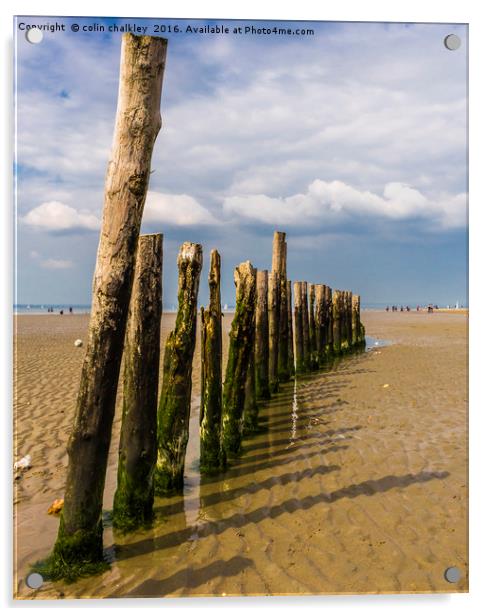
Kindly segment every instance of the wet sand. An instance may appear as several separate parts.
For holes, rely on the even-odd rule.
[[[393,344],[345,359],[329,372],[322,371],[290,383],[260,411],[266,431],[245,440],[243,457],[224,474],[201,481],[198,470],[199,351],[195,358],[193,401],[184,497],[158,498],[155,503],[156,518],[153,528],[123,536],[113,533],[109,516],[116,480],[120,403],[116,414],[104,496],[105,544],[112,565],[109,572],[71,584],[47,583],[35,592],[24,585],[30,564],[48,555],[56,536],[59,518],[46,514],[49,505],[63,494],[67,457],[65,449],[71,426],[84,349],[74,348],[75,338],[86,339],[87,315],[17,316],[14,459],[31,454],[33,467],[14,483],[16,568],[14,593],[18,598],[129,597],[327,593],[467,592],[467,318],[464,314],[363,312],[368,335],[389,340]],[[443,573],[448,566],[459,566],[463,576],[457,584],[446,583]],[[175,315],[164,315],[162,336],[167,337]],[[231,316],[226,314],[224,327],[229,328]]]

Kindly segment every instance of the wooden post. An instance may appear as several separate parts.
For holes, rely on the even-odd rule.
[[[272,264],[272,271],[278,275],[279,281],[279,304],[278,313],[279,317],[278,332],[278,378],[280,382],[285,382],[290,379],[288,354],[289,350],[288,337],[288,319],[287,296],[287,271],[286,267],[287,255],[286,233],[275,231],[273,241]]]
[[[221,444],[222,400],[222,318],[220,284],[221,259],[218,251],[214,249],[210,255],[210,267],[208,279],[210,294],[209,308],[201,308],[201,395],[200,418],[200,467],[201,473],[211,473],[225,466],[225,457]]]
[[[117,487],[114,497],[112,520],[114,528],[127,531],[149,523],[153,516],[154,485],[153,480],[157,449],[157,406],[160,347],[160,332],[162,305],[162,264],[163,254],[161,234],[140,236],[139,241],[125,341],[122,420],[119,449]]]
[[[268,270],[261,270],[257,272],[257,292],[256,305],[255,328],[255,360],[256,382],[256,394],[258,399],[268,399],[271,397],[269,383],[269,349],[268,294]]]
[[[243,433],[248,434],[258,431],[258,417],[259,409],[257,401],[256,386],[255,355],[256,329],[256,308],[253,316],[252,335],[252,348],[249,359],[245,387],[245,396],[243,416]]]
[[[359,294],[358,296],[357,319],[357,330],[359,333],[359,345],[363,347],[364,347],[366,343],[365,336],[365,328],[361,321],[361,298]]]
[[[289,372],[290,375],[293,376],[295,371],[294,360],[294,353],[293,330],[293,323],[292,300],[292,294],[291,283],[290,279],[287,283],[287,307],[288,329],[288,350]]]
[[[140,226],[150,174],[153,146],[161,125],[160,104],[167,43],[164,38],[124,34],[122,40],[118,105],[112,149],[106,177],[103,216],[92,291],[92,307],[88,331],[87,347],[81,375],[73,428],[68,445],[68,467],[63,509],[57,539],[52,554],[44,564],[43,574],[52,579],[71,579],[107,566],[103,559],[102,500],[115,404]]]
[[[333,340],[333,351],[334,355],[340,355],[342,350],[341,327],[341,291],[337,290],[334,290],[332,300],[332,318]]]
[[[189,424],[192,378],[192,364],[196,340],[197,303],[200,275],[202,264],[202,248],[200,244],[185,242],[180,249],[177,262],[179,274],[178,281],[178,309],[175,326],[166,341],[164,354],[162,387],[158,410],[158,452],[155,476],[155,493],[160,495],[183,489],[183,480],[185,456],[189,433]]]
[[[316,284],[310,284],[309,289],[309,326],[310,354],[311,370],[317,370],[319,367],[318,342],[317,337],[316,308]]]
[[[245,397],[245,387],[250,355],[253,351],[253,335],[256,294],[256,270],[248,260],[235,268],[234,277],[236,288],[236,309],[230,332],[229,351],[223,393],[223,408],[222,433],[223,447],[227,456],[232,457],[240,454],[243,424],[243,413]]]
[[[326,296],[326,286],[322,284],[315,284],[315,305],[316,341],[316,345],[319,363],[323,363],[326,359],[327,353],[327,319]]]
[[[351,351],[353,347],[352,340],[352,292],[347,290],[346,295],[346,304],[347,326],[347,338],[348,350]]]
[[[353,347],[358,347],[360,340],[360,333],[358,330],[358,306],[359,296],[354,294],[352,296],[352,343]]]
[[[308,283],[304,281],[301,284],[302,321],[304,357],[304,367],[306,371],[311,371],[311,350],[310,337],[309,322],[308,299]]]
[[[334,338],[333,333],[333,307],[332,292],[332,288],[326,285],[325,295],[326,299],[327,327],[326,325],[327,332],[326,345],[327,359],[333,357],[334,353],[334,346],[333,342]]]
[[[295,369],[296,373],[300,373],[305,370],[304,361],[304,353],[302,315],[302,282],[296,281],[294,284],[294,338],[295,360]]]
[[[269,322],[269,385],[271,393],[275,393],[279,390],[278,367],[279,345],[279,318],[280,296],[280,282],[278,274],[272,271],[269,276],[268,287],[268,300]]]

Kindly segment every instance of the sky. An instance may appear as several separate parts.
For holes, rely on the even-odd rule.
[[[262,22],[30,17],[16,20],[16,304],[89,304],[103,202],[105,172],[109,158],[117,100],[121,34],[107,32],[111,25],[166,26],[169,40],[161,106],[163,124],[153,152],[151,177],[141,231],[164,233],[164,305],[171,308],[176,302],[177,252],[184,240],[202,243],[205,257],[198,300],[208,303],[207,273],[210,250],[217,247],[222,257],[222,303],[234,304],[233,267],[249,258],[258,269],[270,269],[273,230],[287,232],[289,277],[360,293],[363,304],[467,304],[467,33],[465,25],[307,22]],[[233,27],[303,28],[314,30],[314,35],[232,34]],[[19,24],[55,24],[65,24],[65,32],[44,32],[42,43],[32,45]],[[195,28],[209,24],[230,27],[231,34],[185,33],[187,24]],[[457,51],[448,51],[442,42],[449,33],[456,33],[463,43]],[[96,24],[106,31],[83,32],[82,27]],[[75,33],[70,29],[75,22],[82,29]]]

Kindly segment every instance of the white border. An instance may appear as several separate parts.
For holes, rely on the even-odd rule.
[[[488,309],[488,201],[488,115],[489,111],[487,11],[482,0],[431,2],[427,0],[407,0],[400,2],[377,0],[343,0],[334,4],[308,0],[272,4],[254,0],[238,3],[220,1],[154,2],[140,0],[133,5],[112,1],[86,0],[82,2],[19,0],[4,0],[1,7],[2,91],[0,101],[4,140],[0,149],[3,196],[2,203],[0,288],[2,305],[0,338],[2,342],[0,388],[3,393],[2,416],[3,420],[1,458],[5,472],[1,473],[2,573],[0,578],[2,603],[7,608],[23,611],[34,607],[34,602],[13,602],[11,598],[11,507],[11,466],[12,439],[11,418],[12,359],[11,354],[11,310],[13,299],[12,162],[13,102],[12,89],[13,71],[12,16],[16,14],[132,16],[324,20],[461,22],[470,24],[470,421],[470,593],[454,595],[383,595],[237,599],[111,600],[36,602],[36,608],[42,611],[72,607],[96,611],[142,607],[170,609],[186,608],[197,609],[204,615],[223,610],[263,612],[274,608],[289,614],[298,609],[310,610],[319,614],[330,608],[342,613],[361,609],[364,615],[417,610],[416,614],[459,614],[463,610],[477,615],[488,602],[485,590],[488,580],[488,501],[487,458],[484,454],[489,448],[489,407],[487,397]]]

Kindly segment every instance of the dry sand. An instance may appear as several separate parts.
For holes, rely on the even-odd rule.
[[[15,460],[30,453],[33,467],[14,483],[16,568],[14,593],[20,598],[87,597],[151,597],[155,596],[417,592],[460,592],[468,590],[467,489],[467,318],[464,314],[371,312],[362,314],[368,335],[390,340],[393,344],[343,360],[331,372],[319,372],[289,384],[260,412],[268,423],[268,430],[246,441],[241,461],[224,474],[201,483],[198,470],[199,353],[196,358],[193,405],[184,497],[155,500],[156,518],[153,529],[122,536],[112,533],[109,513],[115,488],[120,406],[115,420],[104,501],[105,545],[113,566],[107,573],[71,584],[47,583],[38,591],[29,590],[24,581],[30,564],[48,554],[56,537],[59,518],[46,514],[51,501],[62,496],[67,458],[65,450],[72,420],[84,349],[74,348],[75,338],[85,339],[88,317],[72,315],[18,316],[16,322]],[[446,567],[459,566],[463,578],[454,585],[443,580]],[[171,327],[175,316],[164,315],[163,337]]]

